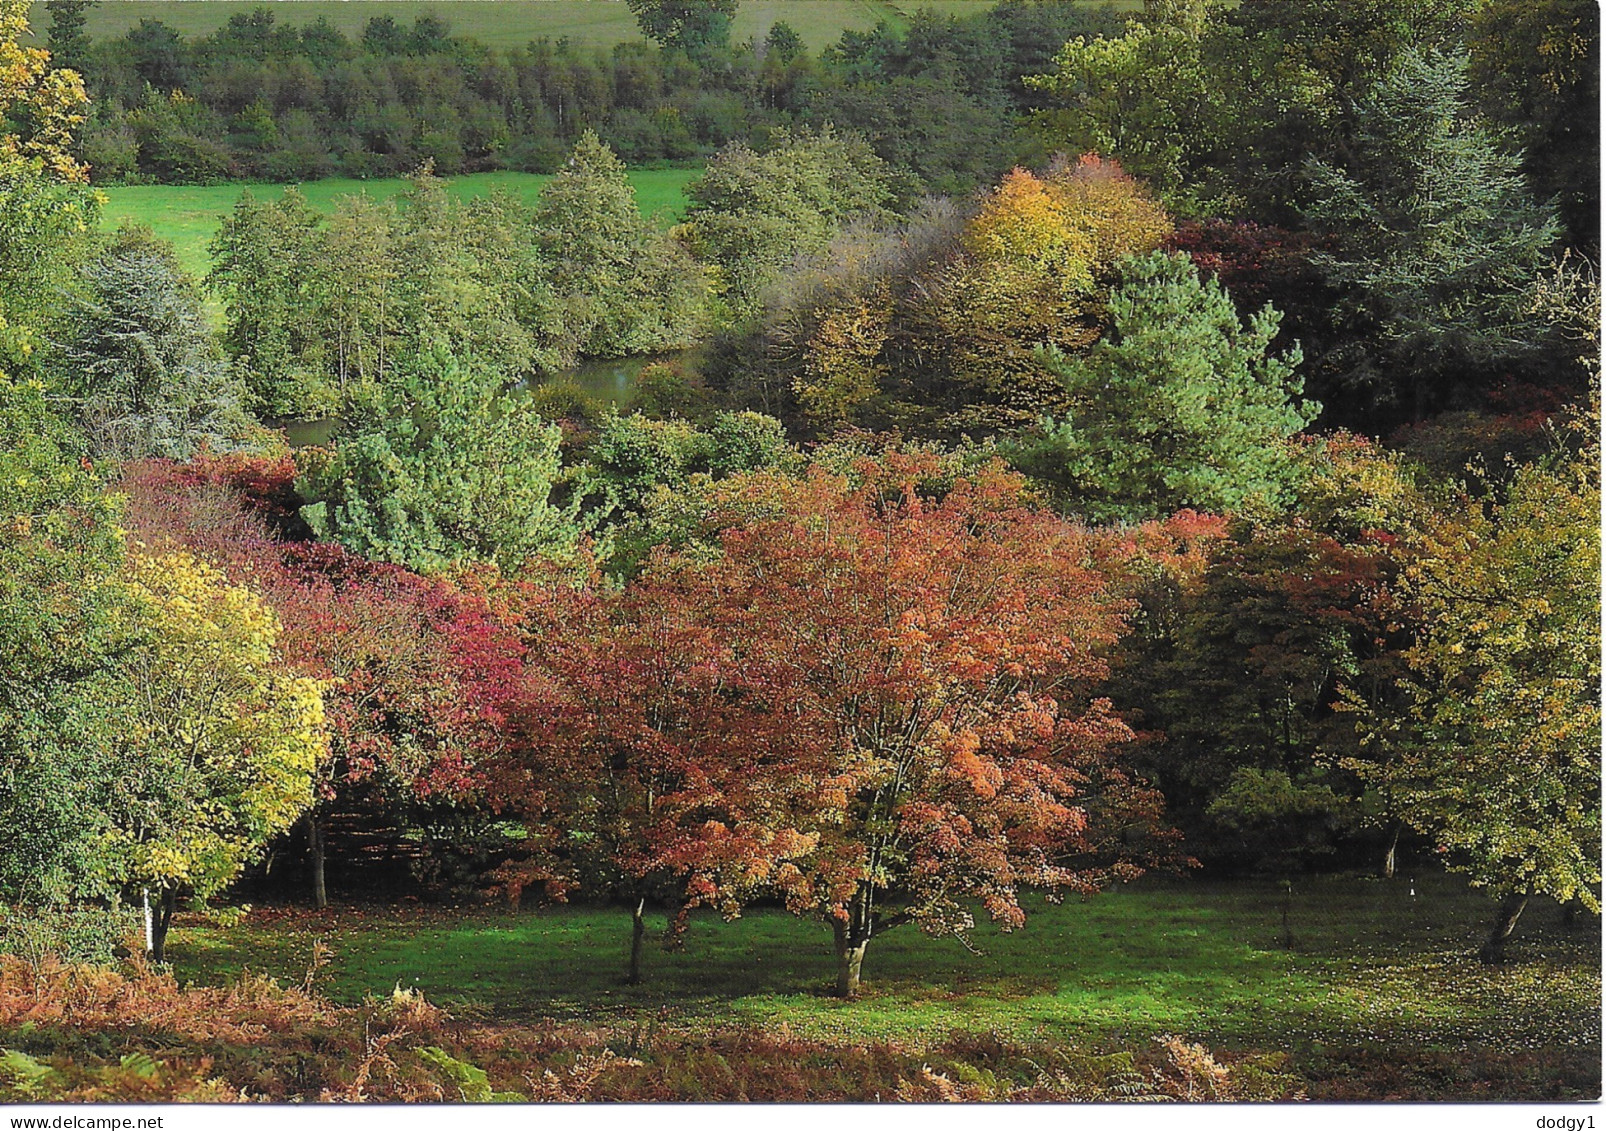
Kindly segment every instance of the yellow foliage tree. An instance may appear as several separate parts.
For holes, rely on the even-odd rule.
[[[20,134],[0,130],[0,172],[25,163],[48,170],[58,180],[82,182],[88,180],[88,169],[71,155],[72,132],[85,119],[81,109],[88,103],[82,78],[74,71],[49,67],[50,52],[20,43],[28,30],[29,0],[0,0],[0,123],[27,121],[27,132]]]
[[[101,197],[87,186],[88,169],[71,156],[72,130],[82,122],[86,98],[81,77],[71,70],[51,70],[48,51],[21,45],[28,28],[29,0],[0,0],[0,376],[17,376],[26,370],[43,336],[41,328],[76,255],[84,251],[95,225]]]
[[[854,298],[824,314],[815,333],[806,345],[804,367],[795,385],[800,403],[813,421],[838,425],[853,418],[855,411],[879,394],[888,367],[878,359],[889,333],[892,310],[888,289],[884,284],[873,288],[870,294]]]
[[[1020,275],[1052,287],[1068,302],[1087,295],[1121,255],[1154,251],[1173,231],[1168,214],[1118,164],[1088,153],[1073,165],[1062,167],[1041,178],[1019,168],[1010,173],[986,200],[966,230],[966,251],[1004,280]]]
[[[275,613],[247,588],[230,584],[216,568],[184,552],[150,556],[135,552],[130,560],[130,589],[139,606],[147,643],[126,658],[119,770],[111,804],[112,827],[102,857],[108,879],[156,892],[158,909],[151,949],[159,961],[179,893],[187,890],[203,898],[224,889],[272,837],[288,830],[312,802],[314,774],[329,749],[320,684],[289,672],[276,653],[281,628]]]
[[[1365,745],[1346,766],[1380,791],[1401,820],[1431,840],[1448,864],[1503,899],[1480,957],[1496,963],[1531,896],[1538,894],[1600,910],[1601,806],[1600,488],[1598,448],[1591,443],[1582,455],[1518,468],[1504,491],[1466,499],[1425,531],[1398,587],[1408,606],[1417,609],[1420,628],[1408,653],[1403,705],[1379,704],[1351,697],[1362,714]],[[1598,408],[1581,415],[1585,436],[1598,435]]]
[[[1103,294],[1119,257],[1153,251],[1171,234],[1172,224],[1165,210],[1117,164],[1089,153],[1073,164],[1063,164],[1040,177],[1019,168],[1007,175],[965,227],[961,255],[943,271],[929,314],[966,406],[951,423],[962,428],[1017,428],[1066,407],[1064,388],[1037,356],[1043,345],[1074,353],[1097,340],[1103,321]]]

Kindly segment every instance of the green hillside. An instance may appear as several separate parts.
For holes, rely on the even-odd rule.
[[[114,229],[126,220],[149,225],[157,235],[174,243],[185,269],[200,277],[210,268],[207,247],[223,218],[245,190],[267,197],[282,192],[284,186],[226,184],[209,186],[110,186],[103,189],[109,201],[103,213],[103,225]],[[644,214],[659,216],[666,224],[678,218],[685,207],[684,187],[702,171],[694,168],[634,170],[629,175]],[[468,199],[502,189],[532,202],[549,176],[506,171],[461,176],[448,180],[449,193]],[[402,178],[363,180],[334,178],[301,184],[300,189],[314,207],[329,212],[339,197],[362,192],[380,200],[398,194],[408,183]]]
[[[322,16],[349,35],[359,35],[370,17],[385,11],[404,23],[431,9],[449,21],[455,33],[498,47],[518,46],[540,37],[566,37],[578,43],[605,46],[642,37],[623,0],[279,0],[267,0],[287,22],[305,23]],[[991,7],[995,0],[895,0],[743,0],[735,24],[735,38],[762,37],[773,23],[784,18],[816,50],[837,40],[844,29],[867,30],[883,20],[897,24],[924,6],[948,14],[973,13]],[[263,0],[104,0],[90,13],[88,31],[93,39],[120,35],[144,19],[158,19],[186,35],[208,35],[224,25],[231,15],[258,7]],[[34,28],[49,26],[43,3],[34,4]]]

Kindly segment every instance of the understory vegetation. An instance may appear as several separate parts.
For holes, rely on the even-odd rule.
[[[29,45],[26,0],[0,0],[0,829],[0,1099],[1565,1099],[1599,1095],[1600,577],[1597,10],[1584,0],[1149,1],[1136,11],[1026,0],[851,29],[816,55],[784,20],[740,44],[737,0],[629,0],[643,36],[602,54],[558,40],[505,51],[380,13],[360,35],[255,11],[190,40],[153,21],[93,44],[82,0],[49,0],[48,49]],[[209,239],[203,272],[149,226],[109,226],[97,179],[300,179],[406,173],[400,191],[241,188]],[[642,198],[627,162],[695,160],[669,213]],[[452,188],[468,169],[541,169],[534,194]],[[579,374],[618,366],[613,396],[592,396]]]

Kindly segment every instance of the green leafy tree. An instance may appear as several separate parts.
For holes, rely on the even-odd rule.
[[[555,331],[554,359],[566,365],[581,356],[615,357],[689,345],[701,321],[703,280],[686,253],[642,216],[622,162],[589,130],[577,142],[565,166],[542,190],[534,222],[541,280],[558,306],[548,335]]]
[[[413,174],[409,190],[399,198],[392,245],[403,308],[398,315],[406,351],[423,356],[441,348],[459,356],[471,356],[506,373],[521,373],[529,367],[537,349],[533,336],[519,316],[520,289],[518,267],[504,271],[505,260],[486,253],[494,245],[505,245],[519,238],[517,217],[511,216],[500,198],[482,206],[455,201],[447,195],[445,183],[427,165]],[[333,286],[360,285],[342,265],[332,260],[327,264]]]
[[[49,52],[21,45],[28,29],[28,4],[23,0],[0,0],[0,372],[14,377],[31,369],[48,325],[58,312],[59,296],[69,289],[74,268],[90,252],[102,198],[87,185],[87,171],[72,155],[74,129],[82,122],[85,94],[81,78],[72,71],[51,68]]]
[[[1541,894],[1599,911],[1601,809],[1600,786],[1600,510],[1597,445],[1585,455],[1518,468],[1503,498],[1466,499],[1425,532],[1399,586],[1403,599],[1418,608],[1416,644],[1408,651],[1403,710],[1358,693],[1351,697],[1363,716],[1368,742],[1349,765],[1382,792],[1396,816],[1432,841],[1448,863],[1502,899],[1481,958],[1500,962],[1507,941],[1531,896]],[[1598,436],[1598,413],[1585,430]]]
[[[105,494],[103,476],[89,463],[83,438],[48,407],[42,385],[0,378],[0,478],[7,486],[0,507],[0,825],[6,829],[6,849],[0,853],[0,900],[26,905],[60,903],[113,893],[89,883],[95,865],[97,836],[104,830],[105,785],[110,779],[108,733],[117,659],[141,642],[133,620],[134,604],[120,576],[125,553],[117,502]]]
[[[535,556],[561,556],[572,549],[578,534],[572,510],[556,507],[549,497],[560,466],[560,429],[544,420],[527,399],[509,394],[504,375],[439,352],[415,360],[386,385],[374,421],[337,442],[333,450],[303,453],[299,489],[310,502],[300,512],[320,537],[330,538],[367,557],[402,564],[422,572],[438,572],[468,561],[492,561],[513,570]]]
[[[1179,192],[1192,168],[1207,156],[1214,136],[1209,128],[1221,109],[1221,93],[1207,69],[1207,36],[1220,17],[1221,8],[1211,0],[1149,0],[1120,37],[1072,38],[1054,59],[1054,72],[1025,77],[1026,87],[1050,97],[1055,106],[1034,113],[1033,126],[1052,149],[1098,153],[1117,158],[1128,171],[1148,181],[1168,198]]]
[[[754,412],[718,413],[702,430],[680,420],[654,420],[639,414],[621,416],[611,412],[604,416],[586,450],[587,459],[575,475],[575,486],[595,516],[610,515],[615,523],[629,520],[639,514],[649,496],[659,488],[679,489],[692,476],[716,478],[774,467],[790,453],[781,421]]]
[[[50,18],[50,25],[45,39],[52,58],[57,66],[73,69],[82,73],[88,60],[90,41],[85,29],[88,12],[94,5],[94,0],[46,0],[44,6]]]
[[[764,289],[777,280],[799,255],[821,252],[850,221],[878,219],[890,197],[888,169],[862,138],[824,130],[817,134],[777,132],[768,151],[761,153],[739,143],[728,146],[710,162],[703,176],[687,189],[691,202],[686,225],[688,245],[714,272],[714,290],[732,321],[749,317],[758,311]]]
[[[1560,231],[1554,210],[1533,200],[1521,172],[1521,157],[1503,145],[1505,139],[1470,116],[1464,58],[1407,52],[1359,104],[1352,157],[1341,164],[1313,160],[1307,165],[1309,220],[1335,237],[1339,250],[1314,256],[1313,261],[1341,296],[1335,314],[1351,337],[1328,362],[1347,373],[1347,380],[1386,401],[1405,402],[1419,419],[1447,394],[1451,380],[1464,384],[1468,370],[1487,372],[1533,355],[1545,329],[1532,312],[1532,289],[1548,262]]]
[[[1233,511],[1254,500],[1275,504],[1286,497],[1294,466],[1283,441],[1314,419],[1316,406],[1296,400],[1304,385],[1296,371],[1301,360],[1297,347],[1282,355],[1267,355],[1280,318],[1269,306],[1242,324],[1230,297],[1214,279],[1203,280],[1185,255],[1158,252],[1124,260],[1119,266],[1121,281],[1109,297],[1111,331],[1084,356],[1059,355],[1049,362],[1069,392],[1072,408],[1063,416],[1043,418],[1036,432],[1022,441],[1017,463],[1055,487],[1069,506],[1097,519],[1152,517],[1183,507]]]
[[[1452,49],[1464,36],[1467,18],[1479,0],[1356,0],[1336,5],[1317,0],[1247,0],[1222,14],[1236,41],[1214,52],[1229,68],[1222,79],[1235,94],[1229,102],[1244,118],[1238,137],[1255,153],[1243,172],[1268,174],[1290,188],[1285,174],[1295,172],[1304,153],[1341,153],[1354,139],[1358,125],[1357,109],[1370,89],[1385,78],[1408,52]]]
[[[772,53],[784,63],[789,63],[805,53],[806,47],[800,35],[790,23],[784,20],[777,20],[770,28],[765,40],[766,55]]]
[[[216,452],[249,446],[255,424],[245,407],[250,394],[215,342],[197,291],[179,266],[170,244],[155,240],[147,230],[124,228],[82,272],[82,294],[51,360],[58,384],[74,400],[80,421],[98,455],[124,460],[151,457],[186,460],[203,446]]]
[[[407,191],[382,203],[359,194],[341,199],[327,223],[294,188],[268,204],[243,196],[213,244],[214,266],[209,282],[225,301],[225,344],[245,367],[253,389],[270,414],[308,417],[371,412],[380,386],[397,366],[436,349],[469,356],[506,372],[522,373],[544,355],[536,337],[561,323],[561,315],[535,271],[536,249],[530,246],[527,209],[501,196],[469,202],[455,201],[427,167],[416,172]]]
[[[1582,250],[1600,243],[1600,138],[1599,105],[1600,10],[1592,0],[1489,0],[1475,11],[1470,46],[1470,82],[1485,112],[1498,123],[1515,130],[1526,152],[1525,167],[1538,197],[1556,196],[1574,246]]]
[[[211,244],[212,269],[206,281],[223,300],[225,311],[224,341],[230,354],[244,363],[251,391],[269,415],[322,415],[335,406],[335,397],[321,376],[326,367],[318,322],[309,306],[322,265],[318,236],[320,217],[297,189],[289,188],[275,201],[259,201],[248,191],[243,193]]]
[[[644,33],[667,48],[682,50],[694,58],[705,57],[729,44],[731,26],[738,7],[738,0],[627,0],[628,6]]]
[[[326,317],[326,333],[333,337],[333,369],[338,387],[346,397],[366,399],[385,379],[402,347],[400,339],[405,311],[400,265],[396,259],[396,211],[389,202],[379,203],[362,193],[339,200],[323,233],[323,261],[330,269],[322,278],[320,305]]]
[[[0,827],[5,829],[5,850],[0,852],[0,898],[33,905],[82,898],[103,810],[95,785],[108,779],[97,760],[104,747],[94,739],[108,720],[101,693],[115,659],[138,639],[129,622],[130,602],[118,579],[124,549],[117,506],[107,498],[81,436],[48,404],[43,383],[29,377],[59,294],[67,289],[79,258],[90,250],[99,202],[68,150],[84,97],[77,75],[50,69],[48,52],[23,46],[28,12],[26,0],[0,0],[0,481],[6,485],[0,504]]]

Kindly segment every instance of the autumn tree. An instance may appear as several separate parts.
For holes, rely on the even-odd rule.
[[[1057,161],[1040,177],[1018,168],[1003,178],[964,226],[956,255],[914,283],[887,352],[894,363],[887,382],[900,408],[897,423],[945,436],[992,434],[1029,425],[1044,413],[1067,407],[1066,389],[1044,361],[1043,346],[1076,352],[1096,342],[1103,328],[1104,303],[1120,257],[1153,251],[1171,231],[1170,218],[1143,186],[1113,162],[1088,153],[1075,161]]]
[[[1401,827],[1378,791],[1339,764],[1357,750],[1355,716],[1342,705],[1353,688],[1390,703],[1402,667],[1407,618],[1388,590],[1401,569],[1406,546],[1435,511],[1436,495],[1400,456],[1354,435],[1301,438],[1287,446],[1292,475],[1286,504],[1274,511],[1255,508],[1191,539],[1195,552],[1177,565],[1161,557],[1137,590],[1136,630],[1123,641],[1111,692],[1142,737],[1131,759],[1165,793],[1168,809],[1205,865],[1277,874],[1338,862],[1367,862],[1358,854],[1374,852],[1388,874]],[[1181,527],[1189,511],[1166,522]]]
[[[854,226],[797,265],[784,285],[775,286],[745,346],[712,360],[713,379],[735,389],[750,388],[769,404],[783,386],[785,407],[806,426],[823,433],[842,424],[954,438],[1028,426],[1044,412],[1066,407],[1065,389],[1042,362],[1041,346],[1080,351],[1099,338],[1104,300],[1120,256],[1152,251],[1171,233],[1169,217],[1140,184],[1111,162],[1090,154],[1074,162],[1057,161],[1041,176],[1016,168],[968,212],[937,201],[918,209],[901,225],[876,229]]]
[[[532,642],[532,675],[512,713],[514,755],[490,771],[494,793],[530,827],[532,850],[500,875],[512,895],[537,882],[559,897],[575,885],[592,897],[627,902],[633,916],[626,981],[641,981],[648,901],[685,906],[688,866],[747,851],[758,874],[764,874],[763,853],[787,843],[785,836],[760,846],[707,821],[733,817],[753,759],[738,744],[752,735],[734,698],[747,684],[739,669],[718,666],[712,657],[725,655],[717,626],[688,619],[683,608],[638,589],[618,591],[595,579],[587,587],[541,587],[520,604],[520,618]],[[751,884],[730,894],[724,906],[731,911],[751,892]]]
[[[312,779],[329,746],[320,688],[314,680],[286,671],[276,650],[281,629],[277,617],[260,599],[200,560],[180,553],[154,557],[131,557],[131,590],[150,641],[120,662],[129,693],[122,701],[116,780],[107,803],[110,823],[99,864],[108,880],[148,890],[157,898],[151,957],[160,962],[179,896],[187,891],[202,899],[221,891],[274,837],[290,828],[312,801]]]
[[[118,488],[127,500],[125,523],[140,541],[163,553],[184,552],[214,561],[235,583],[246,583],[271,606],[283,626],[278,649],[294,672],[317,679],[323,687],[330,755],[318,765],[312,804],[303,816],[311,894],[317,907],[328,903],[329,818],[338,811],[401,817],[429,807],[471,806],[475,799],[475,764],[498,747],[500,704],[509,698],[519,670],[519,646],[481,597],[441,580],[424,578],[395,566],[367,561],[336,545],[281,541],[253,509],[240,484],[286,482],[296,471],[264,460],[208,457],[184,465],[154,460],[126,467]]]
[[[731,479],[708,514],[716,553],[660,553],[625,596],[635,639],[678,641],[657,653],[663,678],[613,682],[617,693],[644,700],[621,718],[645,720],[613,740],[622,759],[673,753],[678,768],[647,822],[653,834],[631,838],[639,872],[649,864],[683,876],[688,906],[710,905],[732,914],[756,891],[775,891],[795,913],[819,917],[834,931],[840,995],[857,994],[867,946],[884,932],[910,922],[935,935],[963,934],[976,904],[1007,929],[1023,924],[1022,889],[1089,892],[1141,871],[1145,831],[1154,832],[1159,800],[1122,770],[1113,754],[1130,733],[1090,688],[1106,671],[1101,652],[1121,634],[1126,605],[1110,591],[1101,568],[1120,552],[1115,545],[1022,503],[1023,482],[993,463],[934,499],[914,488],[940,471],[933,459],[895,456],[858,463],[847,477],[818,468],[802,479],[772,473]]]
[[[1466,499],[1425,530],[1398,585],[1401,600],[1416,609],[1417,634],[1401,686],[1405,701],[1398,709],[1358,691],[1351,694],[1363,714],[1367,745],[1348,765],[1385,793],[1396,816],[1431,841],[1449,865],[1501,899],[1491,932],[1479,952],[1484,962],[1497,962],[1531,896],[1544,895],[1599,910],[1600,858],[1600,670],[1598,413],[1582,427],[1589,437],[1586,456],[1521,467],[1504,490]]]

